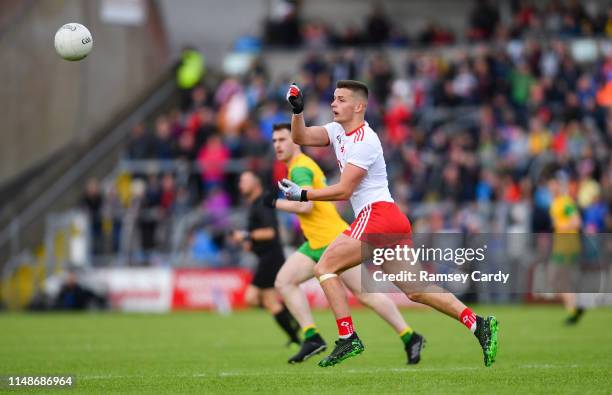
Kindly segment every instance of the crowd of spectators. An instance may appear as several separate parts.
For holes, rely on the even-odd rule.
[[[551,169],[564,174],[569,195],[575,200],[585,218],[596,218],[583,224],[592,232],[609,232],[612,227],[610,204],[612,200],[612,162],[610,155],[612,132],[612,51],[603,47],[596,62],[577,62],[565,41],[528,39],[493,45],[481,44],[469,50],[411,52],[400,68],[393,67],[385,51],[368,55],[354,48],[326,52],[310,51],[302,61],[296,77],[306,97],[305,112],[306,123],[323,124],[330,120],[329,105],[336,79],[359,79],[369,83],[370,97],[366,118],[380,137],[385,149],[390,185],[395,199],[415,224],[417,231],[459,230],[476,231],[502,231],[543,232],[552,230],[548,213],[551,197],[543,177]],[[230,225],[229,214],[242,205],[236,187],[239,171],[249,168],[265,175],[268,188],[284,175],[284,165],[274,160],[270,145],[272,124],[290,120],[285,95],[290,79],[270,75],[263,59],[257,58],[246,75],[204,79],[179,106],[149,122],[134,124],[125,152],[126,170],[103,192],[93,180],[87,187],[84,203],[92,216],[92,235],[111,242],[94,242],[95,252],[119,251],[126,218],[133,218],[133,226],[139,230],[139,248],[146,252],[169,248],[176,220],[196,208],[207,215],[205,222],[191,229],[187,250],[194,261],[225,265],[230,259],[222,258],[228,249],[224,234]],[[530,7],[528,2],[519,3],[516,21],[526,21],[530,28],[545,21],[557,9],[564,26],[567,14],[577,12],[573,7],[563,8],[556,2],[543,13]],[[335,158],[327,148],[305,149],[321,165],[331,182],[338,177]],[[339,205],[344,215],[351,220],[348,204]],[[490,23],[472,19],[473,25],[482,29]],[[295,221],[289,218],[284,223],[295,229]],[[495,21],[490,30],[499,30]]]
[[[301,16],[302,2],[294,0],[280,0],[275,2],[275,6],[265,28],[264,39],[268,46],[293,47],[302,45],[308,48],[321,48],[345,46],[373,46],[386,45],[394,47],[433,45],[448,45],[453,43],[523,38],[527,36],[542,36],[567,38],[584,37],[612,37],[612,5],[603,3],[593,2],[586,4],[578,0],[551,0],[544,4],[528,0],[515,0],[508,2],[499,2],[487,0],[475,0],[467,15],[464,31],[454,31],[439,21],[429,20],[418,26],[416,31],[408,32],[408,27],[391,15],[390,4],[386,9],[382,2],[374,3],[371,10],[359,24],[351,23],[346,26],[332,26],[331,22],[323,19],[307,20]]]

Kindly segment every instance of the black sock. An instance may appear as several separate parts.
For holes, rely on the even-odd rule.
[[[274,317],[277,323],[287,334],[292,342],[301,343],[298,335],[299,329],[299,325],[287,308],[284,305],[282,310],[278,313],[274,315]]]

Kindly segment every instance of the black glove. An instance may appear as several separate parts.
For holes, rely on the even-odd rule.
[[[277,194],[273,191],[268,191],[264,193],[263,201],[264,205],[271,208],[275,208],[276,206],[277,198]]]
[[[289,88],[286,97],[287,100],[291,106],[294,114],[299,114],[303,112],[304,108],[304,101],[303,96],[298,86],[294,83],[292,83]]]

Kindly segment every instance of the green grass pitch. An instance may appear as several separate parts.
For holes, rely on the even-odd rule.
[[[288,393],[292,394],[345,393],[473,394],[496,393],[574,393],[579,394],[612,393],[612,308],[590,310],[578,326],[569,328],[562,325],[564,313],[560,307],[476,306],[474,311],[495,314],[500,322],[500,350],[495,364],[490,368],[483,367],[482,354],[474,337],[459,323],[430,310],[404,310],[404,315],[414,328],[425,335],[428,342],[419,365],[407,367],[401,342],[391,329],[369,310],[354,310],[354,323],[367,349],[363,354],[332,368],[317,367],[318,355],[301,365],[288,365],[285,360],[296,350],[284,348],[285,338],[272,319],[262,311],[238,312],[226,317],[200,312],[147,315],[110,313],[96,314],[0,314],[0,375],[76,374],[76,387],[69,390],[0,390],[9,393],[97,393],[102,394],[161,393]],[[328,343],[334,343],[335,323],[330,312],[322,310],[314,315]]]

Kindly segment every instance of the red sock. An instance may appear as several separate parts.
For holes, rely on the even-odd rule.
[[[460,315],[459,319],[467,328],[471,330],[472,333],[474,333],[476,329],[476,316],[471,309],[467,308],[465,308]]]
[[[351,316],[346,316],[348,317],[341,318],[336,320],[339,334],[340,339],[341,338],[347,338],[351,336],[354,332],[353,324]]]

